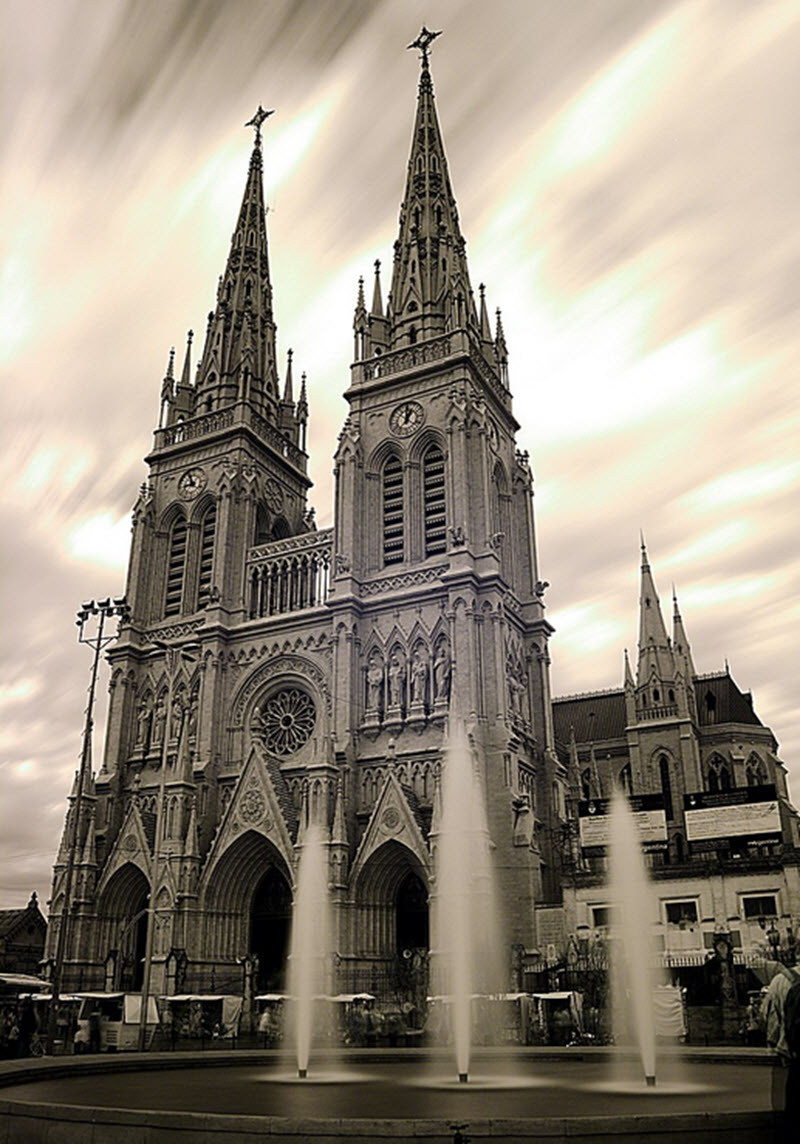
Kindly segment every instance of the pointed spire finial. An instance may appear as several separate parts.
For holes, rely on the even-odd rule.
[[[190,373],[191,369],[190,363],[191,359],[191,348],[194,335],[191,329],[187,333],[187,338],[186,347],[181,379],[181,385],[187,387],[191,385]]]
[[[293,404],[293,372],[292,367],[293,351],[291,348],[287,350],[287,369],[283,399],[284,403],[289,403]]]
[[[371,314],[376,317],[383,318],[383,309],[380,274],[381,263],[380,259],[376,259],[374,265],[374,282],[372,303]]]
[[[407,46],[407,50],[416,48],[420,50],[423,68],[428,68],[428,57],[432,41],[443,33],[440,31],[431,32],[424,24],[420,33],[416,40]]]
[[[260,149],[261,141],[261,129],[262,125],[267,118],[274,114],[274,109],[267,111],[264,110],[261,104],[259,104],[258,110],[250,120],[245,123],[245,127],[252,126],[255,128],[255,146]]]

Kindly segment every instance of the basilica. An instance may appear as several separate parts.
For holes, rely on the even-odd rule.
[[[423,35],[416,107],[398,230],[388,269],[357,285],[347,414],[334,452],[335,500],[332,528],[317,529],[309,499],[306,378],[295,376],[291,354],[279,364],[262,181],[261,108],[230,249],[195,364],[190,336],[181,369],[171,359],[161,387],[158,424],[134,512],[126,616],[108,653],[111,675],[106,744],[99,772],[84,768],[73,789],[54,873],[47,957],[63,937],[61,989],[140,989],[146,961],[151,993],[255,993],[283,988],[294,882],[305,831],[316,823],[326,838],[335,938],[335,990],[385,992],[404,962],[424,971],[429,950],[443,746],[453,719],[463,722],[484,794],[510,987],[572,939],[609,923],[601,884],[603,807],[616,781],[642,803],[652,864],[672,877],[655,929],[697,932],[700,956],[718,930],[800,917],[796,821],[774,739],[730,676],[697,677],[680,615],[668,636],[644,550],[638,662],[616,692],[553,700],[549,680],[551,627],[537,557],[530,458],[517,444],[504,329],[481,287],[474,291],[438,118],[429,61],[430,39]],[[716,796],[717,828],[701,816]]]

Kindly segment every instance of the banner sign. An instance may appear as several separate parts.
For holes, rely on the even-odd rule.
[[[628,796],[628,800],[643,849],[647,851],[666,849],[667,844],[667,830],[663,796],[659,793]],[[579,801],[578,808],[581,847],[587,856],[603,856],[610,842],[610,823],[611,799],[598,799]]]
[[[761,842],[781,841],[780,815],[776,789],[772,783],[759,786],[744,787],[722,792],[697,792],[684,795],[686,835],[693,849],[710,849],[710,844],[735,839],[740,842],[750,839]]]

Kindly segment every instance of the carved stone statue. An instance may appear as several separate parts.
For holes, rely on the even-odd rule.
[[[397,653],[392,655],[388,671],[389,691],[389,704],[393,707],[401,707],[403,700],[405,672],[404,666]]]
[[[184,708],[183,698],[179,695],[174,698],[172,707],[170,729],[170,739],[176,739],[179,737],[183,720]]]
[[[413,658],[411,672],[411,704],[422,706],[425,703],[428,673],[428,665],[420,650],[416,650]]]
[[[152,716],[152,709],[149,701],[143,700],[140,705],[137,714],[137,733],[136,746],[146,750],[148,745]]]
[[[160,698],[156,704],[153,716],[152,741],[159,744],[163,739],[166,715],[165,706]]]
[[[383,686],[383,666],[381,660],[377,657],[372,659],[369,665],[367,673],[367,709],[371,711],[379,711],[381,703]]]
[[[448,700],[450,692],[451,670],[451,658],[447,644],[442,642],[437,649],[433,665],[435,697],[437,701]]]
[[[195,737],[197,729],[198,703],[198,697],[196,693],[191,696],[188,714],[188,733],[189,737]]]

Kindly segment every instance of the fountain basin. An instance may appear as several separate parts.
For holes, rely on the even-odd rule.
[[[579,1140],[586,1144],[624,1140],[629,1144],[671,1144],[702,1131],[705,1144],[764,1144],[771,1139],[770,1073],[767,1054],[716,1051],[693,1054],[689,1091],[641,1087],[632,1091],[612,1090],[602,1083],[607,1074],[607,1052],[496,1052],[477,1054],[468,1084],[458,1084],[448,1055],[409,1050],[390,1053],[347,1053],[312,1061],[306,1081],[283,1084],[290,1058],[275,1052],[206,1053],[201,1056],[179,1053],[8,1062],[0,1068],[0,1144],[150,1144],[180,1140],[182,1144],[216,1144],[227,1133],[244,1142],[276,1138],[284,1144],[338,1144],[345,1136],[365,1140],[424,1140],[434,1144],[450,1144],[452,1120],[469,1123],[468,1133],[474,1141]],[[337,1073],[338,1084],[323,1083],[327,1072]],[[355,1080],[345,1079],[352,1064]]]

